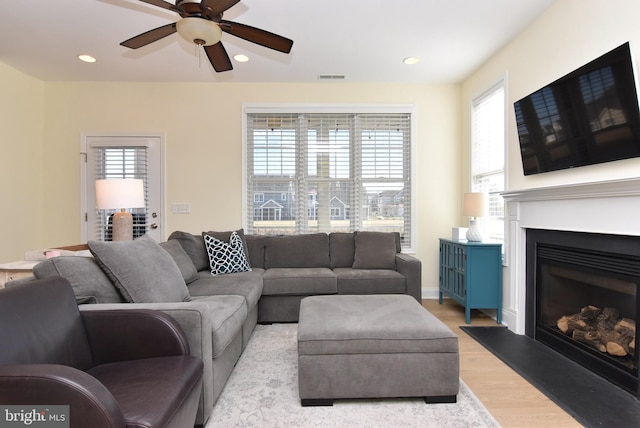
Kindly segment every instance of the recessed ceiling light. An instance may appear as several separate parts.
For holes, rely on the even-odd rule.
[[[419,58],[417,57],[407,57],[403,59],[403,63],[409,65],[413,65],[418,63],[419,62]]]
[[[247,62],[249,61],[249,57],[245,55],[241,54],[234,55],[234,59],[239,62]]]
[[[93,57],[89,55],[83,54],[79,55],[78,54],[78,59],[84,62],[91,63],[95,63],[96,61],[97,60]]]

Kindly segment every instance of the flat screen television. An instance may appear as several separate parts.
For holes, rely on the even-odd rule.
[[[629,43],[626,43],[514,103],[515,113],[524,173],[529,175],[631,158],[640,156],[640,113]]]

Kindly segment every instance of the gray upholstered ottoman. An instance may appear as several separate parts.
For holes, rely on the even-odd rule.
[[[459,389],[459,367],[458,338],[450,329],[424,308],[413,297],[406,295],[334,295],[306,297],[301,303],[298,332],[298,358],[299,392],[302,405],[332,405],[334,399],[361,398],[424,397],[427,403],[438,402],[455,402]]]

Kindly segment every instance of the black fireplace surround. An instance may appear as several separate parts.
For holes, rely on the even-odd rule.
[[[640,399],[640,385],[638,377],[639,356],[635,349],[638,337],[635,326],[640,310],[640,236],[632,236],[534,229],[526,229],[526,335],[550,347],[617,385]]]

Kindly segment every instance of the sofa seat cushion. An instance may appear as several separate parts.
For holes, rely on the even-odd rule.
[[[121,410],[127,427],[152,427],[168,426],[182,406],[184,397],[188,397],[193,390],[200,387],[203,365],[201,360],[195,357],[187,356],[169,356],[112,363],[101,365],[88,370],[87,372],[101,382],[113,395]]]
[[[236,295],[221,295],[219,296],[205,296],[193,297],[191,301],[201,302],[205,303],[209,306],[211,315],[212,355],[214,359],[220,356],[234,339],[236,335],[241,334],[242,327],[248,316],[247,306],[244,297]]]
[[[337,288],[339,294],[401,294],[406,293],[406,278],[401,274],[395,270],[379,269],[363,269],[341,268],[335,268],[334,271],[337,277]]]
[[[199,296],[222,295],[239,295],[246,299],[247,307],[248,311],[255,307],[262,293],[263,287],[262,277],[263,269],[256,269],[252,271],[213,276],[207,271],[199,272],[197,280],[189,284],[189,292],[192,297]]]
[[[304,295],[327,294],[337,294],[337,283],[336,276],[332,270],[328,268],[274,268],[265,270],[263,277],[263,295]]]

